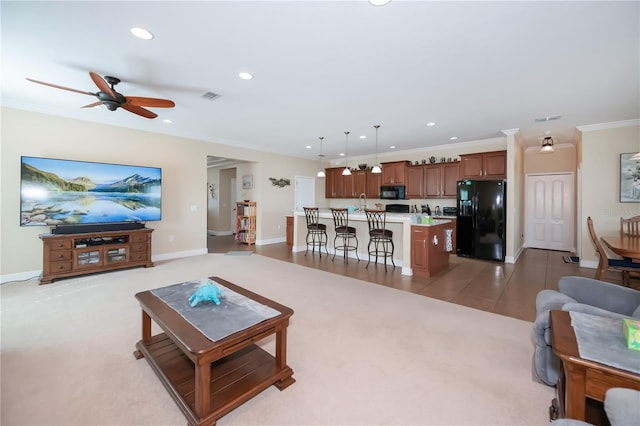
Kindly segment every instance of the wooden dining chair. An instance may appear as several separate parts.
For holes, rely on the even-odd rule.
[[[632,236],[640,236],[640,215],[629,218],[625,219],[622,216],[620,219],[620,230],[621,234],[626,234]]]
[[[630,273],[640,273],[640,263],[635,263],[629,259],[618,259],[610,258],[607,252],[597,236],[593,224],[591,217],[589,216],[587,220],[588,229],[592,240],[596,248],[599,255],[599,261],[595,278],[604,281],[607,271],[614,271],[622,273],[622,285],[627,286],[629,285]]]

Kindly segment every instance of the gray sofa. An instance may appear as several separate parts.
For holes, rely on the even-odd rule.
[[[554,387],[557,383],[560,361],[553,352],[549,322],[549,311],[554,310],[577,311],[589,314],[615,318],[628,317],[640,319],[640,291],[634,289],[589,278],[574,276],[568,276],[560,279],[558,285],[559,291],[545,289],[539,292],[536,298],[536,318],[533,328],[535,346],[534,355],[534,372],[543,383]]]
[[[640,391],[624,388],[611,388],[606,391],[604,402],[604,407],[607,418],[611,426],[636,426],[640,425]],[[558,419],[550,423],[554,426],[589,426],[590,423],[572,419]]]

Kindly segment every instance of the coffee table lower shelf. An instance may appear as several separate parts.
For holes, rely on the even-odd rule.
[[[195,365],[165,333],[152,336],[149,342],[140,341],[135,345],[139,352],[136,357],[144,356],[162,383],[190,423],[196,425],[215,425],[217,420],[270,386],[275,385],[281,390],[295,381],[291,378],[293,372],[289,366],[277,372],[275,357],[256,345],[252,344],[212,363],[211,367],[210,396],[210,411],[201,417],[197,416],[195,409]]]

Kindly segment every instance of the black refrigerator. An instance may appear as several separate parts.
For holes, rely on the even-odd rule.
[[[490,260],[505,261],[506,207],[506,182],[502,180],[462,180],[457,182],[457,216],[456,251],[459,256]]]

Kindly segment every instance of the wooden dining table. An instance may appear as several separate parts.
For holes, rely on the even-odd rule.
[[[634,259],[640,262],[640,236],[631,236],[627,234],[618,233],[614,235],[601,236],[602,241],[615,253],[620,256]]]

